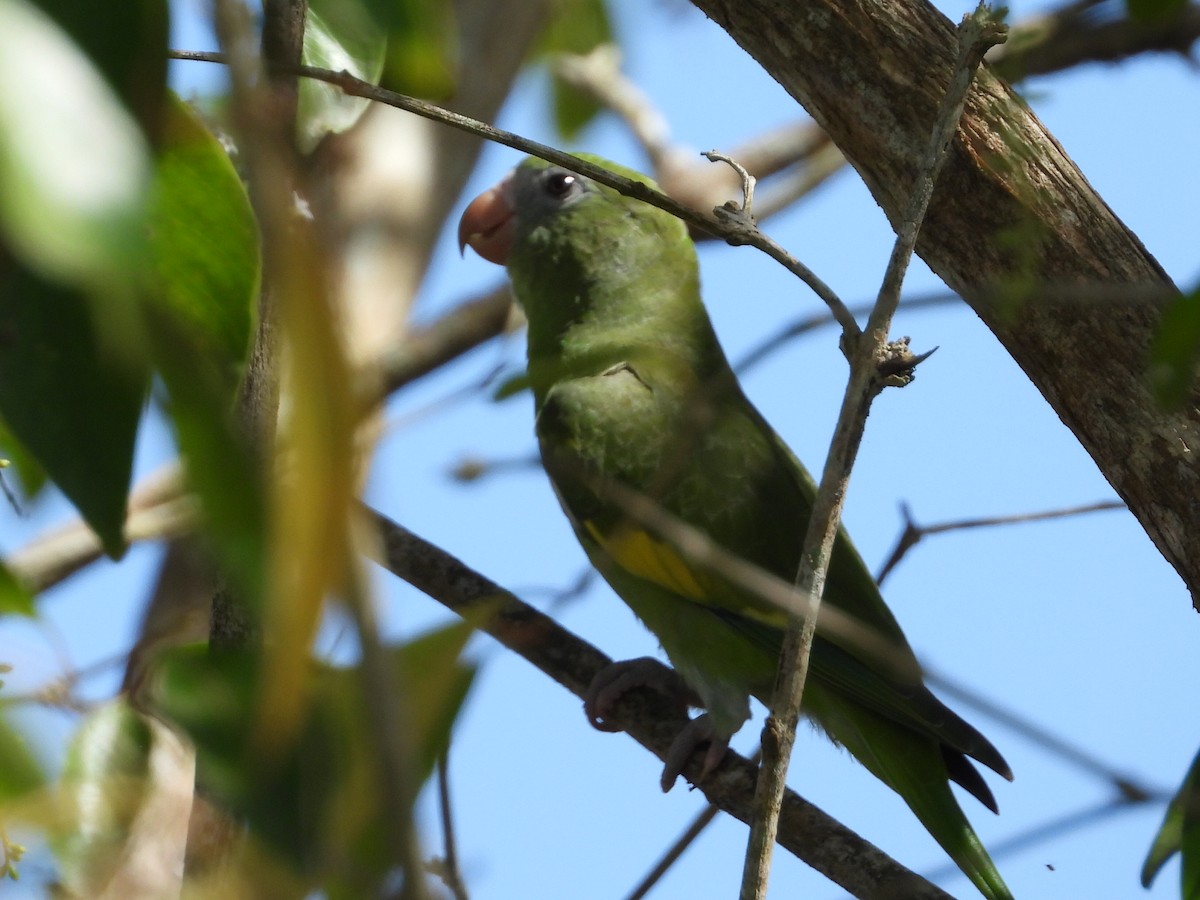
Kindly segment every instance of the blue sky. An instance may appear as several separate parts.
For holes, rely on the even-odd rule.
[[[885,595],[923,661],[950,680],[1001,704],[1154,788],[1173,790],[1200,744],[1192,689],[1200,675],[1200,624],[1181,582],[1130,515],[1113,511],[1088,517],[931,537],[908,556],[886,585]],[[520,897],[613,898],[627,893],[704,804],[699,793],[657,791],[658,762],[626,737],[592,731],[575,698],[484,637],[471,645],[482,672],[455,737],[452,772],[464,872],[475,900]],[[884,393],[872,411],[846,509],[846,525],[870,566],[885,559],[902,526],[897,505],[907,501],[919,522],[1036,511],[1107,499],[1114,495],[1082,449],[980,322],[962,304],[899,315],[894,333],[911,335],[916,349],[939,348],[908,389]],[[396,397],[389,408],[397,423],[380,445],[368,492],[372,503],[536,605],[575,580],[585,562],[539,470],[521,470],[458,486],[446,473],[464,455],[507,459],[534,450],[529,399],[440,401],[497,365],[521,366],[523,340],[518,336],[484,348]],[[1200,77],[1177,58],[1146,57],[1117,66],[1093,65],[1024,84],[1026,98],[1099,192],[1183,288],[1200,281],[1200,183],[1193,171],[1200,143]],[[627,70],[666,115],[676,140],[697,150],[728,147],[804,113],[724,33],[685,3],[614,2]],[[52,626],[0,622],[0,657],[16,667],[6,690],[25,690],[58,672],[58,645],[81,667],[111,657],[129,644],[156,556],[153,548],[135,548],[121,564],[105,564],[51,592],[41,606]],[[1155,806],[1126,812],[998,856],[1000,870],[1019,897],[1138,897],[1137,873],[1163,810]],[[765,228],[851,303],[873,298],[893,240],[884,217],[853,172],[847,171]],[[915,870],[934,874],[951,894],[973,895],[900,800],[815,733],[798,742],[790,782],[799,792]],[[960,702],[951,702],[1006,754],[1017,781],[991,781],[1003,814],[996,818],[966,797],[964,807],[990,848],[1110,798],[1111,787]],[[811,469],[820,468],[847,374],[834,331],[825,330],[796,341],[745,375],[747,393]],[[705,296],[720,337],[735,360],[785,322],[819,310],[819,302],[776,264],[751,249],[706,246],[700,251]],[[663,898],[736,895],[745,827],[721,816],[654,894]],[[615,658],[655,653],[655,642],[605,586],[598,584],[554,615]],[[502,274],[475,256],[460,257],[446,233],[419,301],[417,317],[430,319]],[[522,80],[497,124],[551,144],[545,78],[532,70]],[[413,634],[445,618],[438,604],[380,575],[390,634]],[[71,512],[51,497],[20,518],[0,508],[0,549],[11,551]],[[838,889],[784,853],[773,872],[773,896],[838,897]],[[644,162],[619,124],[605,118],[575,146],[639,167]],[[520,157],[505,148],[489,147],[462,203],[497,179]],[[149,421],[140,440],[139,472],[147,472],[172,453],[163,427]],[[31,712],[23,719],[51,749],[71,727],[60,714]],[[917,262],[905,286],[909,294],[941,290],[940,282]],[[1171,864],[1147,897],[1177,896],[1178,865]],[[752,750],[762,718],[758,710],[736,744]],[[177,67],[182,85],[211,75]],[[95,696],[112,690],[113,677],[88,684]],[[937,4],[956,21],[968,4]],[[439,852],[428,804],[429,853]],[[205,40],[182,28],[180,47]],[[434,403],[435,412],[408,422],[408,414]],[[1039,7],[1014,3],[1017,20]]]

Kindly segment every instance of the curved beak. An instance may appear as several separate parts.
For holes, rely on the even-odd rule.
[[[505,265],[514,240],[515,225],[514,220],[515,213],[511,185],[511,174],[498,184],[476,197],[466,208],[460,220],[458,231],[458,240],[461,253],[468,244],[483,258],[493,263]]]

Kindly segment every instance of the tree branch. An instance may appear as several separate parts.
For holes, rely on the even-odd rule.
[[[997,74],[1011,81],[1062,70],[1088,62],[1115,62],[1144,52],[1166,52],[1179,54],[1185,58],[1200,35],[1200,6],[1187,4],[1174,16],[1161,21],[1139,22],[1124,16],[1111,18],[1096,10],[1104,0],[1077,0],[1061,8],[1023,21],[1013,26],[1009,42],[990,51],[986,59]]]
[[[380,537],[385,556],[380,565],[462,616],[488,614],[479,627],[581,698],[597,672],[612,662],[603,653],[445,552],[374,511],[367,510]],[[948,895],[906,868],[794,793],[786,793],[778,836],[779,844],[857,897],[937,898],[948,900]],[[654,691],[640,689],[628,692],[619,704],[613,721],[643,746],[664,760],[678,731],[689,721],[684,711]],[[708,800],[743,822],[750,822],[756,766],[730,751],[717,771],[698,786]],[[690,761],[684,773],[695,783],[702,765],[698,757]]]
[[[1005,37],[983,4],[958,27],[959,55],[904,212],[876,302],[864,333],[852,345],[844,347],[851,363],[850,375],[804,539],[796,581],[797,590],[810,597],[811,613],[804,618],[792,617],[785,635],[769,715],[762,732],[762,762],[755,794],[756,813],[748,843],[741,892],[742,900],[762,900],[766,894],[779,811],[798,722],[820,606],[852,468],[858,452],[871,404],[883,386],[894,380],[897,360],[910,370],[916,362],[907,351],[907,344],[888,343],[891,321],[899,304],[902,283],[953,135],[962,114],[968,89],[987,49]]]
[[[1147,353],[1167,301],[1148,288],[1173,287],[1165,272],[1101,199],[1028,107],[984,67],[971,91],[965,113],[917,245],[917,252],[981,317],[1076,436],[1200,603],[1200,466],[1195,463],[1200,434],[1200,387],[1179,412],[1159,409],[1145,382]],[[812,114],[851,161],[894,224],[898,222],[955,58],[954,33],[949,20],[924,0],[736,0],[694,0]],[[1077,290],[1100,285],[1135,288],[1124,303],[1057,303],[1038,293],[1065,285]]]
[[[297,66],[295,70],[298,75],[335,85],[349,95],[361,97],[389,105],[539,157],[611,187],[623,194],[650,204],[672,214],[693,228],[716,235],[733,246],[750,245],[764,252],[799,278],[832,310],[846,333],[854,336],[859,329],[835,293],[807,267],[768,236],[735,217],[717,217],[699,212],[640,181],[625,178],[604,167],[551,147],[416,98],[390,91],[354,77],[347,72],[337,72],[310,66]],[[197,51],[170,51],[171,59],[223,63],[227,60],[223,54]]]

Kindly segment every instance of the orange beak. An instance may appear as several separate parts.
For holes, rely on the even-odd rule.
[[[505,177],[500,183],[476,197],[466,208],[460,220],[458,231],[458,240],[461,253],[468,244],[483,258],[498,265],[505,265],[513,243],[515,231],[515,209],[513,204],[510,175]]]

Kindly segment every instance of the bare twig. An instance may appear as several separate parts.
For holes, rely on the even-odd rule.
[[[690,846],[711,823],[721,811],[719,807],[709,804],[700,812],[680,836],[663,855],[659,861],[628,896],[627,900],[642,900],[652,889]]]
[[[618,116],[649,159],[657,181],[666,193],[695,208],[706,209],[719,205],[732,195],[733,184],[724,171],[696,166],[693,152],[671,141],[668,121],[641,89],[620,70],[620,50],[613,45],[602,45],[586,55],[561,55],[552,64],[557,75]],[[778,127],[749,139],[729,154],[759,179],[792,169],[779,183],[767,189],[756,210],[759,222],[796,201],[845,165],[844,158],[821,129],[809,120]],[[699,240],[712,236],[693,230],[693,237]]]
[[[416,98],[390,91],[359,79],[346,72],[337,72],[310,66],[295,66],[296,74],[335,85],[349,95],[374,100],[485,138],[560,165],[610,187],[627,196],[640,200],[670,213],[694,228],[716,235],[732,245],[750,245],[762,251],[796,275],[833,309],[844,329],[851,335],[857,334],[858,326],[844,312],[844,306],[828,286],[779,245],[761,232],[736,221],[721,221],[692,209],[642,182],[622,177],[603,167],[550,147]],[[197,51],[170,51],[173,59],[225,63],[223,54]]]
[[[612,662],[607,656],[453,557],[372,510],[373,524],[378,528],[385,555],[381,562],[392,572],[460,615],[489,613],[479,627],[582,699],[595,674]],[[917,876],[795,794],[786,793],[778,836],[781,845],[852,894],[947,900],[946,893]],[[613,716],[616,725],[664,761],[678,733],[689,721],[685,711],[655,691],[633,690],[622,697]],[[735,753],[728,751],[722,766],[699,786],[709,801],[746,823],[751,819],[755,766]],[[685,767],[685,776],[697,782],[702,763],[697,756]]]
[[[1058,836],[1075,833],[1084,828],[1094,826],[1125,812],[1136,810],[1144,802],[1117,796],[1077,810],[1065,813],[1004,840],[993,843],[989,848],[992,855],[998,857],[1014,854],[1047,842]],[[951,875],[956,871],[951,864],[924,872],[926,877],[933,879]],[[1152,802],[1166,803],[1171,793],[1166,791],[1163,795],[1153,798]]]
[[[733,367],[740,374],[756,365],[794,338],[827,325],[836,324],[836,320],[830,312],[823,312],[802,317],[788,324],[758,344],[742,356]],[[957,295],[948,292],[902,300],[900,307],[907,311],[912,311],[951,304],[960,300]],[[861,304],[849,307],[851,315],[856,318],[868,316],[874,304]]]
[[[716,818],[720,811],[719,807],[710,803],[698,814],[689,825],[664,853],[658,862],[628,896],[627,900],[640,900],[649,894],[652,889]],[[750,760],[753,765],[760,761],[760,754],[756,753]]]
[[[381,390],[364,398],[367,407],[380,404],[387,395],[431,372],[448,362],[502,333],[510,319],[512,305],[510,288],[505,284],[467,301],[448,312],[431,325],[413,328],[401,343],[381,356],[377,363],[383,373]]]
[[[43,534],[12,554],[5,562],[19,579],[32,593],[39,593],[61,582],[101,556],[103,552],[98,538],[82,520],[76,519]],[[182,534],[192,530],[197,522],[196,504],[192,498],[183,496],[182,477],[178,463],[170,463],[142,480],[130,494],[124,533],[130,543]]]
[[[1127,509],[1126,505],[1118,499],[1052,510],[1020,514],[973,518],[944,522],[926,526],[917,525],[912,518],[908,504],[901,504],[901,513],[906,523],[892,552],[876,576],[876,581],[881,585],[908,552],[927,536],[960,530],[1039,521],[1082,515],[1094,512]]]
[[[456,900],[469,900],[469,895],[463,880],[458,859],[456,835],[453,820],[453,808],[451,800],[448,769],[449,761],[449,748],[439,758],[436,768],[440,818],[442,830],[444,856],[438,869],[440,877],[453,894]]]
[[[1158,796],[1169,796],[1169,792],[1153,788],[1140,782],[1100,759],[1088,750],[1068,742],[1042,726],[934,671],[926,670],[927,681],[942,692],[971,707],[1020,735],[1039,748],[1065,761],[1110,785],[1117,793],[1131,801],[1139,802]]]
[[[1175,53],[1186,59],[1200,35],[1200,7],[1192,3],[1183,4],[1174,16],[1152,21],[1136,21],[1126,16],[1107,16],[1098,9],[1103,0],[1077,0],[1041,15],[1034,16],[1013,25],[1008,43],[992,49],[986,57],[993,70],[1010,81],[1059,71],[1089,62],[1116,62],[1134,55],[1149,52]],[[1110,4],[1123,11],[1125,4]]]
[[[555,74],[576,89],[586,93],[596,101],[619,116],[648,157],[656,173],[681,162],[686,153],[671,143],[667,120],[641,89],[621,72],[621,52],[615,44],[602,44],[585,55],[565,54],[558,57],[551,64]]]
[[[634,491],[617,481],[604,481],[603,492],[633,521],[666,539],[690,564],[718,574],[740,590],[775,607],[790,617],[814,622],[815,630],[830,641],[861,657],[870,659],[895,678],[902,681],[916,681],[921,676],[907,656],[898,653],[893,643],[856,618],[831,605],[818,609],[812,601],[812,594],[804,591],[719,545],[705,533],[673,515],[647,495]]]
[[[890,323],[899,301],[901,284],[938,175],[961,116],[969,86],[986,50],[1004,36],[982,4],[959,27],[959,55],[913,190],[897,233],[897,240],[864,335],[845,348],[851,362],[850,377],[804,541],[796,584],[816,610],[819,606],[850,474],[873,397],[894,377],[884,371],[897,359],[915,365],[905,346],[887,342]],[[741,891],[741,900],[762,900],[765,896],[787,769],[796,731],[817,617],[811,614],[804,619],[794,618],[786,633],[770,714],[762,732],[763,761],[756,790],[754,820],[749,838]]]

